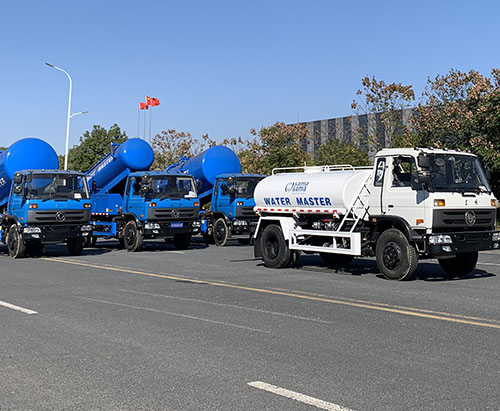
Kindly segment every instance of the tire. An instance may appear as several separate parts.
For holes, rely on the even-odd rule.
[[[213,228],[213,236],[214,242],[216,246],[225,246],[229,237],[229,229],[224,219],[220,218],[215,221]]]
[[[290,263],[292,256],[291,250],[288,247],[284,238],[281,228],[274,224],[269,225],[263,230],[261,238],[262,252],[263,259],[266,266],[272,268],[281,268],[285,267]]]
[[[478,257],[478,252],[472,252],[468,253],[463,253],[457,254],[454,258],[446,259],[437,259],[442,269],[446,272],[449,277],[454,278],[452,277],[464,278],[471,272],[475,269],[477,263]]]
[[[67,240],[67,247],[69,255],[73,256],[77,256],[81,254],[83,250],[84,246],[84,240],[81,238],[72,238]]]
[[[188,248],[190,244],[191,240],[191,234],[185,233],[183,234],[178,234],[174,235],[173,242],[174,245],[177,250],[184,250]]]
[[[8,254],[13,258],[20,258],[24,256],[26,248],[25,242],[23,241],[22,236],[18,231],[16,223],[10,226],[8,231],[7,240]]]
[[[329,266],[342,266],[347,264],[351,262],[354,258],[354,256],[341,254],[325,253],[319,253],[321,258],[326,265]]]
[[[376,243],[376,256],[377,264],[380,270],[387,279],[394,280],[412,280],[415,276],[418,263],[418,255],[415,247],[410,244],[404,234],[400,231],[396,229],[388,229],[381,234]]]
[[[143,235],[138,228],[136,222],[133,220],[129,220],[125,225],[123,231],[123,237],[125,248],[130,252],[134,252],[141,248],[144,239]]]
[[[291,250],[291,254],[290,259],[287,265],[286,266],[290,268],[295,267],[300,257],[300,251],[296,250]]]

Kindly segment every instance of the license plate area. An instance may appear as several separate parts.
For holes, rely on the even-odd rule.
[[[171,228],[183,228],[183,222],[174,222],[172,223],[171,224]]]

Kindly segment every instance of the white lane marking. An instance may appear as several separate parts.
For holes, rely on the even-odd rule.
[[[185,254],[185,253],[184,251],[174,250],[170,250],[169,253],[181,254]]]
[[[158,294],[145,292],[141,292],[133,290],[120,289],[119,291],[152,296],[174,299],[186,301],[190,301],[202,303],[216,306],[227,307],[250,311],[292,318],[296,319],[316,322],[328,324],[335,324],[332,322],[319,319],[299,316],[283,313],[241,306],[223,303],[219,303],[211,302],[203,300],[188,298]]]
[[[285,397],[313,406],[320,409],[332,411],[352,411],[352,410],[336,404],[331,403],[312,397],[299,393],[287,389],[281,388],[264,382],[258,381],[248,383],[249,386],[276,394]]]
[[[38,314],[38,312],[25,308],[18,306],[2,301],[0,301],[0,306],[1,306],[18,311],[22,312],[29,315],[36,314]]]
[[[250,331],[258,332],[263,333],[270,333],[270,331],[267,331],[239,325],[202,318],[183,314],[170,312],[146,307],[137,306],[126,304],[97,299],[79,296],[72,296],[72,297],[85,300],[98,302],[106,304],[113,305],[142,310],[159,313],[191,319],[222,325],[243,329]]]
[[[500,266],[500,264],[494,263],[483,263],[479,262],[476,264],[480,265],[493,266]]]

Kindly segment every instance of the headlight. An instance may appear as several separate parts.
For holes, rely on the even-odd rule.
[[[453,242],[451,236],[447,235],[434,235],[429,237],[429,243],[434,245],[439,244],[452,244]]]
[[[41,228],[39,227],[25,227],[23,230],[23,232],[28,234],[37,233],[41,233]]]
[[[145,225],[145,229],[149,230],[156,229],[160,229],[160,224],[156,223],[146,223]]]
[[[492,236],[492,240],[495,241],[500,241],[500,232],[494,232]]]
[[[194,227],[199,227],[201,226],[200,221],[194,221],[192,225]]]
[[[93,227],[92,229],[92,225],[85,225],[81,227],[81,231],[92,231]]]

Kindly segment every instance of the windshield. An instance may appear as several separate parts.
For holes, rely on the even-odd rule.
[[[31,181],[26,184],[27,188],[26,197],[30,199],[41,199],[45,200],[54,199],[73,199],[77,200],[84,199],[89,199],[88,189],[86,179],[83,175],[46,173],[47,174],[31,174]]]
[[[478,159],[475,157],[463,155],[436,154],[431,162],[430,170],[432,179],[429,185],[429,190],[431,191],[486,192],[492,192],[485,174]]]
[[[245,198],[249,198],[253,197],[254,191],[257,184],[264,177],[255,177],[251,178],[239,178],[234,180],[233,186],[235,190],[235,195],[240,198],[244,197]]]
[[[160,199],[165,198],[180,198],[189,197],[196,198],[196,191],[192,177],[176,176],[170,176],[163,175],[159,176],[148,176],[146,181],[142,180],[146,185],[147,189],[140,194]],[[138,194],[136,190],[133,191]]]

